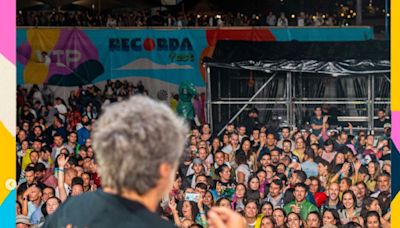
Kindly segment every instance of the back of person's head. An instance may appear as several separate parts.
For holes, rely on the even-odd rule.
[[[343,228],[362,228],[362,226],[360,224],[353,221],[350,222],[341,226]]]
[[[247,160],[246,155],[243,151],[239,150],[237,152],[236,150],[235,157],[235,161],[237,165],[246,164]]]
[[[69,157],[68,161],[68,165],[69,164],[72,166],[78,166],[79,164],[78,159],[75,157]]]
[[[44,164],[40,162],[36,164],[35,163],[34,170],[35,174],[37,172],[41,172],[46,171],[46,168]]]
[[[298,182],[303,183],[306,181],[307,177],[306,173],[302,170],[296,170],[293,172],[297,174],[297,176]]]
[[[329,169],[330,163],[324,159],[320,157],[316,157],[315,160],[315,161],[317,164],[321,164],[325,167],[328,167]]]
[[[202,189],[206,191],[207,191],[208,187],[207,184],[203,183],[197,183],[195,187],[196,188]]]
[[[103,187],[110,187],[120,192],[124,189],[133,191],[142,196],[151,189],[157,186],[161,177],[169,178],[161,175],[170,172],[174,173],[178,162],[184,150],[184,146],[188,130],[187,126],[182,119],[177,117],[171,109],[167,105],[143,96],[135,96],[127,100],[107,106],[100,117],[95,123],[93,130],[93,148],[95,149]]]
[[[82,185],[83,187],[83,179],[80,177],[75,177],[72,179],[71,186],[72,187],[75,185]]]
[[[333,140],[329,139],[325,141],[324,144],[325,148],[327,146],[333,145],[334,144]]]
[[[350,188],[351,185],[352,187],[352,179],[349,178],[349,177],[345,177],[341,180],[344,180]]]
[[[307,148],[305,152],[305,154],[307,157],[307,159],[314,159],[315,155],[314,151],[310,148]]]

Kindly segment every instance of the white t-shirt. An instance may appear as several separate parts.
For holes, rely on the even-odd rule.
[[[238,150],[240,146],[238,145],[236,149],[234,151],[232,146],[233,145],[229,144],[228,145],[222,148],[221,151],[227,154],[231,154],[232,152],[236,152],[236,150]]]
[[[71,188],[67,185],[69,184],[64,183],[64,188],[66,192],[66,193],[68,197],[71,191]],[[56,196],[57,197],[59,198],[60,196],[59,189],[57,186],[55,190]]]
[[[63,115],[60,115],[60,117],[63,121],[64,123],[65,121],[65,117],[64,115],[67,114],[68,111],[65,105],[63,104],[59,104],[61,105],[55,105],[55,107],[58,112],[58,113],[63,114]]]
[[[298,18],[297,23],[298,26],[301,27],[305,26],[305,19],[303,18]]]

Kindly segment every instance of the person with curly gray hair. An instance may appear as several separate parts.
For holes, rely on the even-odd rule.
[[[166,105],[142,96],[134,96],[128,100],[107,106],[103,113],[95,123],[92,134],[94,147],[103,189],[68,199],[63,206],[48,219],[44,227],[173,227],[173,224],[162,219],[155,213],[162,197],[169,192],[172,187],[180,158],[184,150],[184,146],[188,131],[187,126],[183,120],[175,115],[171,109]]]

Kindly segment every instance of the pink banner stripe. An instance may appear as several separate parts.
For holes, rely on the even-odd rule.
[[[400,111],[392,111],[391,114],[392,124],[391,122],[392,129],[391,133],[391,137],[396,147],[399,148],[400,144]]]
[[[10,0],[0,0],[0,53],[15,65],[16,63],[16,19],[15,15],[16,11],[16,1]]]

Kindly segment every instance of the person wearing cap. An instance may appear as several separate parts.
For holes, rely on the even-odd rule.
[[[32,225],[31,224],[29,220],[29,217],[21,214],[16,216],[16,228],[28,228]]]
[[[183,188],[189,187],[194,188],[196,183],[195,182],[197,176],[206,173],[206,168],[201,159],[197,158],[193,159],[193,160],[191,165],[190,165],[185,178],[182,184]]]

